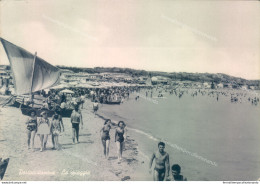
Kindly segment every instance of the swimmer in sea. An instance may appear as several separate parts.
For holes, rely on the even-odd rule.
[[[149,171],[151,174],[151,168],[154,160],[155,158],[155,164],[153,176],[154,181],[164,181],[165,177],[165,173],[166,174],[166,178],[169,178],[169,172],[170,168],[169,163],[169,154],[164,151],[165,145],[165,143],[163,142],[159,142],[158,145],[158,151],[154,153],[153,154],[150,161],[149,167]]]

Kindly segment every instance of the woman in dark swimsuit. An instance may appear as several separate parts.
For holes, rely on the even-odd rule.
[[[125,126],[126,126],[124,122],[123,121],[119,121],[118,126],[118,127],[115,132],[115,141],[117,145],[118,151],[118,162],[119,160],[119,163],[122,158],[122,154],[123,150],[124,142],[126,135],[125,130]]]
[[[27,126],[27,134],[28,140],[27,138],[28,145],[28,149],[30,149],[30,142],[32,142],[32,149],[34,149],[34,140],[37,129],[37,120],[36,111],[32,110],[30,114],[31,115],[26,122]]]
[[[108,159],[109,152],[110,138],[109,132],[111,128],[111,120],[109,119],[107,119],[104,124],[104,125],[100,131],[101,133],[101,139],[104,149],[104,154],[106,159]]]

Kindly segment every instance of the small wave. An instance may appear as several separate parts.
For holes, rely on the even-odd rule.
[[[170,142],[166,139],[158,138],[148,133],[138,129],[127,127],[127,129],[138,133],[144,135],[148,138],[156,142],[162,141],[163,142],[172,148],[186,154],[194,157],[203,161],[208,162],[206,163],[210,164],[214,166],[217,166],[217,163],[211,161],[201,156],[196,153],[191,152],[187,150],[186,149],[181,147],[176,144],[174,144]],[[149,159],[149,157],[145,154],[139,150],[140,154],[141,154],[147,159]],[[116,121],[111,119],[112,122],[116,122]]]
[[[127,127],[129,128],[128,129],[136,132],[147,136],[148,138],[155,141],[159,141],[160,139],[157,138],[152,135],[141,130],[136,129],[132,128]]]
[[[165,139],[160,139],[155,137],[150,134],[140,130],[132,128],[127,128],[138,133],[145,135],[150,139],[157,142],[162,141],[169,146],[174,149],[178,149],[177,150],[187,154],[188,155],[192,156],[208,163],[209,164],[214,165],[212,166],[217,166],[217,163],[215,162],[213,162],[205,158],[204,158],[196,153],[191,152],[187,150],[186,149],[181,147],[176,144],[174,144]],[[141,152],[140,152],[142,155],[149,159],[149,157],[143,153]]]

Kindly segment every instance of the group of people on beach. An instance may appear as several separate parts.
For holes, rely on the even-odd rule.
[[[118,162],[119,164],[122,159],[122,155],[126,138],[126,128],[125,130],[126,125],[123,121],[119,121],[115,130],[115,141],[117,146],[118,160]],[[111,124],[111,120],[109,119],[107,119],[104,124],[100,131],[101,135],[101,140],[104,150],[104,154],[106,159],[110,158],[109,157],[110,136]]]
[[[46,147],[48,136],[51,135],[52,137],[53,149],[57,149],[59,144],[58,138],[61,131],[64,131],[64,127],[62,119],[60,112],[63,108],[74,108],[71,115],[72,133],[72,139],[73,143],[79,143],[79,127],[83,128],[83,122],[81,113],[80,106],[82,110],[85,98],[90,98],[93,102],[93,111],[96,117],[97,111],[99,107],[99,102],[104,104],[104,98],[110,96],[122,96],[125,98],[129,97],[129,93],[133,90],[137,90],[134,88],[125,88],[127,87],[120,88],[115,87],[115,88],[89,90],[91,89],[79,89],[74,91],[74,94],[68,94],[60,93],[57,91],[50,91],[46,92],[43,90],[37,94],[41,96],[46,99],[42,101],[42,105],[40,108],[41,113],[40,114],[41,117],[37,117],[36,107],[30,112],[29,117],[26,122],[27,126],[27,135],[28,149],[34,148],[34,141],[35,135],[39,135],[41,143],[40,152],[47,148]],[[122,154],[124,138],[124,128],[119,128],[125,126],[124,122],[119,122],[116,137],[116,142],[118,146],[119,159],[122,158]],[[104,136],[108,130],[108,125],[103,133],[103,142],[107,142],[110,140],[110,136]],[[55,111],[54,115],[53,115],[49,121],[47,113],[51,111]],[[33,96],[27,105],[34,104]],[[109,143],[106,143],[106,147],[105,150],[109,150]],[[108,151],[105,152],[108,154]]]
[[[49,119],[46,111],[44,110],[40,113],[41,117],[37,118],[37,112],[32,109],[30,116],[26,122],[27,126],[28,144],[28,149],[34,148],[34,141],[35,135],[39,135],[41,144],[40,147],[40,151],[45,150],[49,134],[52,136],[53,149],[59,149],[59,136],[62,131],[64,132],[64,127],[62,117],[57,109],[53,116]],[[131,89],[125,88],[121,89],[117,88],[106,90],[98,89],[94,91],[78,91],[74,97],[78,99],[74,105],[74,109],[70,117],[72,129],[72,144],[79,143],[79,133],[80,127],[83,128],[83,121],[80,106],[83,107],[85,97],[91,99],[93,103],[93,111],[96,117],[97,110],[99,109],[99,103],[103,104],[105,96],[114,95],[118,94],[128,99],[130,92],[139,92],[141,89]],[[170,180],[175,181],[184,181],[188,179],[181,175],[181,167],[177,164],[173,164],[170,168],[169,154],[164,151],[165,147],[165,142],[158,142],[158,151],[153,153],[149,163],[149,171],[152,172],[151,167],[155,161],[153,172],[153,179],[156,181]],[[109,151],[111,138],[110,133],[111,129],[115,128],[115,136],[114,140],[117,146],[118,160],[119,164],[121,161],[126,139],[126,125],[124,121],[120,121],[113,126],[110,119],[106,119],[100,131],[101,142],[103,147],[103,152],[106,159],[109,159]],[[230,94],[231,98],[246,97],[246,95],[235,93],[216,91],[194,90],[190,92],[192,97],[200,95],[204,96],[215,97],[218,101],[220,96],[227,96]],[[188,94],[189,90],[173,89],[170,90],[157,88],[156,90],[159,90],[159,94],[162,94],[163,90],[171,95],[175,94],[180,99],[184,94]],[[71,97],[62,95],[59,99],[54,95],[54,99],[58,100],[62,103],[68,101]],[[259,101],[259,97],[248,97],[248,101],[258,103]],[[149,89],[145,91],[146,96],[153,96],[153,89]]]
[[[158,145],[158,151],[157,151],[153,153],[149,163],[149,173],[152,173],[151,167],[152,167],[154,160],[155,162],[154,170],[153,175],[153,180],[156,181],[187,181],[187,177],[186,179],[182,174],[181,176],[181,167],[177,164],[173,164],[171,167],[171,177],[170,174],[169,175],[170,171],[169,154],[168,153],[164,151],[165,147],[165,143],[163,142],[159,142]],[[117,146],[118,158],[118,162],[119,164],[122,159],[122,155],[126,138],[126,128],[125,130],[126,125],[123,121],[119,121],[115,130],[115,141]],[[110,158],[109,157],[110,135],[111,125],[111,121],[112,120],[109,119],[105,120],[104,124],[100,131],[101,135],[101,139],[104,150],[104,154],[106,159]]]
[[[59,149],[59,136],[61,132],[64,132],[64,127],[62,117],[59,112],[60,111],[55,111],[50,121],[48,117],[47,111],[42,111],[40,114],[41,117],[37,117],[37,113],[36,110],[31,110],[30,115],[27,119],[26,123],[27,127],[27,139],[28,149],[34,149],[34,143],[35,135],[38,135],[40,139],[41,144],[40,146],[40,150],[41,152],[46,149],[47,139],[48,141],[48,136],[50,135],[52,136],[52,140],[53,148],[51,149]],[[78,143],[79,143],[79,124],[83,129],[83,124],[82,115],[79,109],[79,105],[76,105],[74,110],[72,112],[71,116],[72,134],[72,138],[73,144]]]
[[[163,142],[159,142],[158,145],[158,151],[154,152],[150,160],[149,167],[149,173],[152,173],[151,167],[152,167],[154,161],[155,163],[153,177],[154,181],[165,181],[163,180],[170,181],[187,181],[187,178],[180,174],[181,172],[181,167],[177,164],[173,164],[171,167],[171,171],[172,175],[170,177],[170,170],[169,155],[168,153],[164,151],[165,147],[165,143]]]
[[[46,111],[42,111],[39,118],[37,116],[36,110],[32,110],[26,122],[27,128],[27,137],[28,149],[34,149],[34,141],[35,135],[39,135],[40,141],[41,142],[40,149],[41,152],[46,149],[47,139],[50,134],[52,138],[53,149],[59,149],[59,134],[63,131],[64,133],[64,127],[62,118],[56,110],[50,121]],[[80,125],[83,129],[83,121],[81,112],[79,109],[79,105],[76,105],[71,115],[72,135],[72,140],[73,144],[79,143],[79,133]],[[122,159],[122,155],[124,147],[124,143],[126,139],[126,131],[125,129],[126,125],[123,121],[119,121],[117,126],[115,130],[115,142],[117,146],[118,158],[119,164]],[[110,135],[110,131],[112,127],[111,124],[111,120],[107,119],[104,124],[100,131],[101,135],[101,140],[104,150],[104,154],[106,159],[110,158],[109,157]]]
[[[41,153],[45,148],[46,150],[47,139],[48,141],[48,135],[50,135],[51,133],[52,139],[53,149],[56,149],[58,146],[58,138],[61,131],[64,131],[64,127],[63,123],[62,118],[56,110],[53,116],[52,115],[51,122],[48,118],[47,112],[46,111],[42,111],[40,115],[42,116],[38,118],[37,117],[36,110],[31,110],[30,115],[27,120],[26,122],[27,126],[27,137],[28,149],[34,149],[34,139],[36,134],[39,136],[41,144],[40,149]]]

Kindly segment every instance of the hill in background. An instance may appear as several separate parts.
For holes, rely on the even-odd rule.
[[[125,73],[131,75],[132,77],[149,76],[151,77],[156,76],[160,76],[167,77],[173,80],[187,81],[202,82],[228,83],[235,84],[242,86],[243,85],[256,86],[259,88],[260,84],[260,80],[247,80],[242,78],[230,76],[226,74],[219,73],[215,74],[207,73],[198,73],[176,72],[167,72],[153,71],[137,70],[128,68],[110,67],[106,67],[84,68],[75,67],[63,66],[56,66],[62,69],[67,69],[72,71],[76,73],[82,72],[93,73],[102,73],[106,72],[111,73]]]

